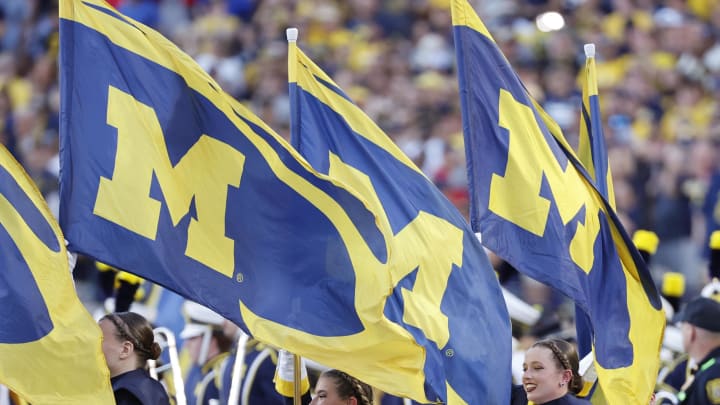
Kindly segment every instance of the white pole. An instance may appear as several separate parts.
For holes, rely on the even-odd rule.
[[[237,405],[240,395],[240,390],[242,375],[242,370],[244,363],[246,352],[246,346],[249,336],[242,331],[239,331],[240,335],[238,339],[235,362],[234,362],[233,366],[230,391],[228,401],[228,405]]]

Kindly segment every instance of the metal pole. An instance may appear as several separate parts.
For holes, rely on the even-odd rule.
[[[301,405],[301,399],[302,393],[300,392],[301,388],[301,357],[293,353],[294,367],[294,374],[293,378],[294,392],[294,396],[293,405]]]

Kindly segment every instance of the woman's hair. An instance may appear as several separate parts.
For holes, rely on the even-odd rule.
[[[144,365],[148,359],[156,360],[160,355],[162,350],[157,342],[154,341],[154,335],[152,325],[142,316],[133,312],[121,312],[117,313],[112,313],[104,316],[101,320],[106,319],[113,323],[116,329],[116,336],[122,341],[128,341],[133,344],[134,350],[138,355],[139,362],[138,366]]]
[[[583,380],[579,373],[579,359],[578,354],[574,346],[565,340],[559,339],[544,339],[534,343],[532,347],[544,347],[551,350],[557,367],[563,370],[570,370],[572,373],[572,378],[568,387],[569,392],[576,394],[582,390],[583,386]]]
[[[373,405],[373,395],[372,388],[368,385],[344,372],[334,369],[323,371],[322,375],[333,378],[339,396],[343,399],[354,397],[357,399],[359,405]]]

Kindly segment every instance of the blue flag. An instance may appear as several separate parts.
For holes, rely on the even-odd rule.
[[[592,331],[593,349],[599,384],[609,403],[647,404],[654,387],[659,365],[659,353],[665,322],[659,296],[646,266],[612,209],[565,140],[560,129],[529,95],[482,22],[466,0],[452,0],[452,13],[470,185],[471,223],[475,230],[481,232],[484,244],[524,274],[553,287],[570,297],[588,318]]]
[[[386,302],[395,290],[388,264],[390,235],[371,202],[361,198],[352,185],[316,171],[278,135],[219,88],[199,66],[158,33],[123,16],[100,0],[64,0],[60,1],[61,104],[61,221],[71,248],[156,283],[217,311],[259,340],[347,372],[379,387],[388,386],[397,372],[412,373],[421,369],[422,346],[407,346],[409,332],[385,317]]]
[[[74,288],[63,237],[59,227],[38,190],[6,148],[0,144],[0,384],[6,385],[25,400],[34,404],[114,403],[109,372],[101,348],[102,333],[77,296]]]
[[[594,182],[597,189],[614,210],[615,206],[614,192],[603,131],[598,90],[595,57],[595,48],[593,44],[585,44],[586,61],[582,83],[582,98],[579,134],[578,159]],[[592,351],[592,329],[590,319],[580,310],[576,310],[576,323],[578,350],[581,358]],[[593,383],[586,381],[586,385]]]
[[[292,143],[318,170],[351,183],[358,193],[367,197],[384,228],[388,227],[393,237],[389,246],[389,270],[393,285],[393,293],[385,303],[384,316],[409,333],[405,345],[422,347],[420,369],[395,374],[390,382],[380,387],[385,391],[422,402],[437,401],[449,404],[509,404],[512,380],[510,371],[511,341],[509,318],[496,276],[481,245],[465,220],[458,211],[436,187],[371,119],[364,114],[331,79],[291,41],[289,63]]]

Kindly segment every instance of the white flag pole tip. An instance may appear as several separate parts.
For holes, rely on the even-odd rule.
[[[286,33],[287,41],[290,42],[296,42],[298,37],[298,29],[296,28],[288,28],[287,30],[286,28]]]
[[[584,45],[584,50],[586,57],[591,58],[595,57],[595,44],[591,43]]]

